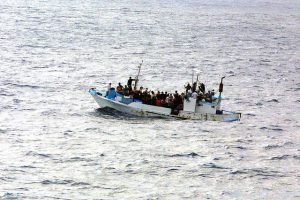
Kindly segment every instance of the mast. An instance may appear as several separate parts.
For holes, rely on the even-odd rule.
[[[192,72],[192,83],[190,84],[193,84],[194,80],[194,69]]]
[[[140,73],[141,67],[143,63],[143,59],[142,61],[138,67],[138,73],[135,79],[134,91],[135,90],[136,90],[138,82],[138,80]]]
[[[217,106],[217,110],[220,110],[221,108],[221,97],[222,99],[221,94],[223,91],[223,80],[225,77],[225,76],[221,78],[221,81],[219,87],[219,94]]]

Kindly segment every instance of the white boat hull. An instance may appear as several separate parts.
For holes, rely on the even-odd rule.
[[[141,103],[133,102],[129,104],[124,104],[114,100],[109,99],[97,94],[96,92],[90,92],[90,93],[98,104],[101,109],[106,107],[114,109],[121,112],[137,116],[150,117],[163,117],[168,118],[172,117],[182,119],[200,120],[219,121],[236,121],[241,119],[241,113],[228,112],[224,111],[223,114],[200,113],[189,112],[185,111],[180,111],[178,115],[171,114],[171,109],[169,108],[155,106],[143,104]]]
[[[163,116],[168,117],[170,114],[157,113],[153,112],[147,111],[141,108],[137,108],[139,107],[135,105],[139,103],[132,102],[134,103],[132,103],[127,105],[104,97],[100,96],[96,94],[92,94],[93,97],[101,109],[106,107],[114,109],[118,111],[133,115],[137,116],[154,117]]]

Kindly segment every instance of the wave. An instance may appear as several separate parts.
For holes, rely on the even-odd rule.
[[[45,158],[49,158],[52,156],[49,154],[38,153],[31,151],[28,152],[24,155],[28,156],[32,156],[36,157],[36,156]]]
[[[277,171],[270,171],[262,169],[240,169],[238,170],[234,170],[230,172],[230,174],[235,175],[247,175],[249,177],[255,177],[259,176],[266,177],[285,177],[285,175]]]
[[[279,100],[277,99],[270,99],[272,100],[267,100],[267,102],[272,102],[279,103]]]
[[[283,146],[279,145],[275,145],[277,144],[273,145],[268,145],[263,148],[267,150],[268,150],[276,148],[279,148]]]
[[[287,155],[283,155],[281,156],[276,156],[271,158],[270,160],[286,160],[291,156]]]
[[[230,169],[228,168],[214,164],[215,163],[206,163],[202,165],[203,168],[207,168],[218,169]]]
[[[197,153],[193,152],[185,154],[176,154],[170,155],[167,157],[198,157],[199,155]]]
[[[18,84],[10,83],[9,85],[16,87],[25,88],[37,89],[42,88],[46,88],[41,86],[36,85],[22,84]]]
[[[259,128],[262,130],[266,130],[275,131],[283,131],[283,129],[281,128],[276,128],[266,127],[264,126]]]
[[[55,179],[57,180],[45,180],[41,181],[41,184],[45,185],[54,184],[62,185],[71,184],[75,182],[72,180],[61,180]]]

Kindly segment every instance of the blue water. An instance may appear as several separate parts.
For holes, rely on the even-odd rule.
[[[76,0],[70,1],[44,0],[29,1],[12,0],[0,1],[0,199],[299,199],[300,163],[300,16],[300,2],[296,0],[243,0],[239,1],[223,0],[212,1],[204,0],[116,1]],[[229,99],[223,102],[223,109],[243,112],[242,121],[232,123],[138,118],[99,108],[87,91],[92,87],[103,88],[110,81],[124,84],[129,76],[135,76],[140,60],[144,61],[139,82],[145,87],[167,91],[183,90],[182,86],[191,80],[192,70],[200,74],[199,78],[209,89],[217,89],[220,78],[225,74],[224,95]]]

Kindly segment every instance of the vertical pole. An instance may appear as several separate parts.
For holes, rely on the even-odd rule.
[[[222,99],[221,95],[223,91],[223,79],[226,77],[222,77],[221,80],[219,87],[219,96],[217,106],[217,110],[220,110],[221,108],[221,97]]]
[[[192,83],[190,84],[193,84],[194,80],[194,71],[193,69],[192,76]]]
[[[136,90],[139,76],[140,74],[141,67],[143,63],[143,59],[142,61],[138,67],[138,73],[136,77],[135,83],[134,90]]]

